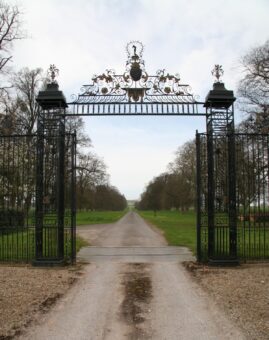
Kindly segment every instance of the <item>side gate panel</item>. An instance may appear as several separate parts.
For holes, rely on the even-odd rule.
[[[238,250],[240,258],[244,261],[251,260],[269,260],[269,138],[268,134],[238,134],[236,137],[236,153],[237,175],[237,202],[238,234]]]
[[[0,261],[17,262],[23,261],[28,262],[32,260],[35,256],[35,208],[36,162],[36,136],[32,135],[15,135],[7,136],[0,136]]]
[[[212,142],[212,155],[208,158],[208,136],[204,134],[196,134],[197,173],[197,260],[203,262],[214,260],[225,261],[230,254],[236,253],[240,261],[257,260],[264,260],[269,259],[269,152],[269,135],[234,134],[232,142],[229,136],[214,136]],[[231,155],[230,142],[234,143],[234,154]],[[236,236],[236,244],[230,241]],[[235,203],[231,198],[235,194]],[[210,225],[208,215],[212,219]],[[208,162],[213,162],[209,166]]]

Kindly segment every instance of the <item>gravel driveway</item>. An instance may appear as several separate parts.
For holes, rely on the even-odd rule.
[[[180,262],[180,254],[175,258],[169,254],[169,248],[162,236],[151,228],[135,212],[130,212],[115,224],[84,227],[79,228],[78,233],[83,237],[89,240],[93,246],[98,247],[100,256],[97,258],[91,257],[91,263],[85,266],[84,275],[52,309],[49,313],[43,316],[38,324],[32,326],[19,338],[32,340],[63,339],[90,340],[109,339],[113,340],[130,339],[182,340],[201,339],[244,339],[242,332],[233,325],[208,297],[204,291],[192,280]],[[137,252],[140,247],[143,261],[133,261],[130,253],[133,248]],[[127,250],[125,258],[123,253],[119,255],[112,252],[118,248]],[[155,252],[165,248],[164,252],[158,262]],[[102,255],[102,250],[107,248],[111,253]],[[192,256],[183,250],[184,255],[181,259]]]

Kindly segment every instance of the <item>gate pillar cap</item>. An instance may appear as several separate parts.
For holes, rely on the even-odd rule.
[[[36,99],[36,100],[40,106],[44,109],[63,108],[67,108],[68,106],[66,102],[66,99],[62,91],[59,90],[59,85],[55,82],[53,83],[48,83],[45,90],[43,91],[39,91],[38,95]]]
[[[227,90],[225,87],[224,83],[220,82],[215,82],[213,85],[213,90],[209,91],[208,95],[206,97],[204,107],[209,108],[207,107],[220,108],[224,108],[228,109],[233,103],[236,99],[234,95],[233,91]]]

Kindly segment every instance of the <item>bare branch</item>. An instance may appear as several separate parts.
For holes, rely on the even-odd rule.
[[[12,56],[10,52],[13,46],[14,41],[22,39],[26,37],[26,36],[22,30],[21,13],[19,7],[15,5],[10,5],[4,1],[0,1],[0,73],[3,74],[4,70],[11,60]]]
[[[239,82],[238,91],[239,102],[241,110],[249,114],[249,117],[253,117],[254,121],[256,120],[260,113],[268,111],[269,105],[269,40],[263,45],[255,48],[249,51],[241,60],[241,64],[243,67],[244,75],[243,79]],[[267,117],[264,119],[268,119]],[[258,127],[258,123],[256,127]]]

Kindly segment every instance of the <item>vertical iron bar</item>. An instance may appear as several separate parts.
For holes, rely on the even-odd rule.
[[[208,258],[211,259],[214,257],[215,237],[215,233],[214,212],[215,206],[214,201],[215,197],[214,174],[214,145],[212,119],[212,109],[210,106],[210,113],[207,112],[207,157],[208,161],[207,165],[208,181],[208,200],[207,204],[208,222]]]
[[[196,244],[197,250],[197,261],[201,263],[201,157],[200,152],[201,152],[200,148],[201,148],[200,136],[196,130],[196,191],[197,198],[196,215],[196,230],[197,236],[196,234],[197,246]]]
[[[64,256],[64,225],[65,203],[65,198],[64,194],[65,188],[65,122],[63,116],[59,118],[59,123],[58,146],[58,162],[57,185],[57,204],[58,226],[58,258],[63,260]]]
[[[237,224],[236,201],[236,175],[235,152],[235,138],[233,125],[229,134],[228,135],[228,191],[229,195],[228,199],[229,209],[229,232],[230,240],[229,251],[231,259],[237,259]]]
[[[71,192],[71,242],[71,258],[72,264],[76,262],[76,135],[75,132],[72,136],[71,160]]]
[[[36,235],[36,259],[42,258],[43,248],[43,170],[44,148],[44,123],[43,118],[44,120],[43,112],[39,109],[37,125],[37,134],[36,157],[36,216],[35,220],[36,224],[36,231],[35,229]]]

